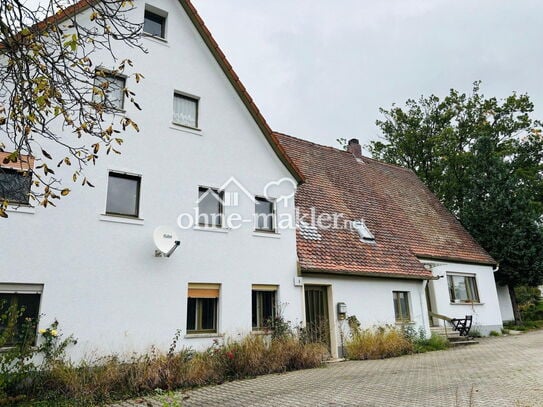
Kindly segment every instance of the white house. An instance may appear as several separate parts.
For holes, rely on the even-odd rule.
[[[431,313],[459,319],[471,314],[474,327],[484,335],[503,326],[493,273],[496,263],[473,239],[412,171],[363,157],[357,139],[351,139],[347,152],[278,133],[278,138],[304,175],[305,181],[296,192],[296,204],[300,213],[300,226],[297,242],[300,274],[303,278],[307,323],[317,322],[329,326],[331,349],[341,348],[342,330],[346,330],[342,318],[354,314],[364,327],[389,324],[409,325],[418,330],[423,329],[428,335],[430,327],[444,322],[433,317]]]
[[[73,186],[69,197],[60,201],[54,209],[12,204],[8,212],[9,218],[0,222],[0,299],[26,305],[28,316],[43,315],[38,326],[43,329],[57,319],[63,332],[74,335],[80,341],[72,351],[75,358],[90,354],[145,352],[153,345],[166,351],[177,329],[181,329],[183,345],[199,348],[210,345],[217,336],[245,334],[261,328],[279,305],[285,317],[295,323],[302,322],[302,287],[294,285],[297,260],[294,228],[278,230],[277,221],[282,215],[294,218],[294,200],[278,205],[273,194],[292,195],[301,176],[270,129],[191,5],[188,1],[152,0],[136,2],[133,18],[144,23],[147,33],[142,39],[149,54],[121,48],[116,51],[120,59],[129,57],[146,78],[136,87],[130,78],[123,78],[137,93],[137,99],[143,110],[138,116],[128,102],[123,106],[131,117],[136,117],[141,132],[125,138],[122,156],[103,156],[85,173],[96,188]],[[176,229],[181,244],[171,257],[155,257],[153,231],[161,224]],[[4,168],[0,181],[6,183],[24,174]],[[238,192],[238,200],[229,206],[216,197]],[[253,223],[254,214],[271,214],[270,220]],[[265,190],[268,183],[281,181],[281,185]],[[105,53],[100,66],[111,66]],[[217,216],[190,220],[196,214]]]
[[[126,138],[121,156],[103,156],[85,172],[96,188],[74,186],[69,197],[60,201],[57,208],[45,209],[24,202],[31,184],[14,167],[0,170],[0,185],[19,181],[22,190],[5,198],[15,201],[8,210],[9,218],[0,221],[0,300],[26,306],[26,316],[41,317],[38,328],[45,328],[57,319],[63,332],[79,338],[71,354],[75,359],[94,354],[145,352],[152,346],[166,351],[176,330],[182,330],[181,344],[199,349],[210,345],[215,338],[261,331],[268,319],[279,313],[294,324],[301,323],[326,336],[333,356],[339,356],[346,317],[355,315],[364,326],[402,323],[428,331],[433,322],[428,310],[452,317],[474,316],[474,322],[483,333],[501,327],[502,322],[493,275],[494,260],[481,248],[410,171],[361,157],[359,144],[351,142],[350,153],[272,132],[191,4],[189,0],[137,0],[133,20],[145,22],[143,39],[148,55],[123,48],[116,49],[119,58],[129,57],[146,78],[135,88],[142,113],[136,116],[132,106],[122,103],[122,95],[111,92],[113,100],[131,116],[135,116],[141,131]],[[170,257],[156,257],[152,236],[158,226],[167,226],[179,236],[180,245]],[[132,79],[109,77],[113,90],[126,82],[130,88]],[[105,53],[98,66],[107,67],[113,64]],[[299,184],[295,200],[301,216],[297,219],[293,197]],[[79,16],[88,18],[89,10],[82,9]],[[30,159],[26,166],[40,165]]]

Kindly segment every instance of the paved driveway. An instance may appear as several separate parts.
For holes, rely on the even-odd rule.
[[[467,406],[543,406],[543,330],[516,336],[482,339],[480,344],[456,349],[375,361],[351,361],[331,364],[323,368],[264,376],[252,379],[227,383],[175,394],[175,398],[182,401],[182,406],[434,406],[460,407]],[[146,399],[143,405],[160,406],[169,405],[164,397]],[[122,406],[142,405],[138,402],[124,402]]]

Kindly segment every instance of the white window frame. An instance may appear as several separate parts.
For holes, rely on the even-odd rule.
[[[101,220],[118,219],[122,221],[126,219],[126,223],[131,223],[134,221],[138,221],[138,223],[143,220],[142,214],[143,178],[142,174],[126,171],[114,169],[108,169],[106,176],[106,189],[104,207],[104,211]],[[137,204],[138,212],[137,216],[126,215],[107,212],[108,193],[109,179],[111,173],[129,178],[139,178],[139,183],[138,200]]]
[[[143,17],[142,31],[145,36],[149,38],[157,39],[161,41],[167,41],[168,23],[168,12],[153,6],[149,4],[145,4],[144,16]],[[164,19],[163,36],[159,36],[143,31],[145,22],[145,13],[148,12]]]
[[[5,171],[15,173],[21,177],[28,177],[27,181],[29,182],[29,186],[28,191],[25,195],[27,200],[23,201],[8,200],[8,205],[15,206],[24,206],[29,207],[31,206],[30,199],[30,195],[32,191],[32,181],[33,173],[32,169],[23,169],[11,167],[3,166],[0,165],[0,172]],[[0,201],[7,198],[0,196]]]
[[[276,234],[278,229],[277,226],[277,203],[275,199],[259,196],[255,196],[255,211],[254,216],[255,214],[254,227],[254,232],[261,233],[265,233]],[[264,200],[272,204],[272,229],[264,229],[258,228],[258,220],[256,210],[256,203],[258,199]]]
[[[356,231],[358,233],[359,237],[362,242],[371,243],[375,243],[375,237],[371,231],[369,229],[366,224],[364,220],[360,220],[358,221],[353,221],[352,224],[353,227]]]
[[[203,185],[199,185],[198,188],[197,211],[197,218],[195,224],[197,228],[210,229],[223,229],[225,226],[225,213],[224,196],[225,192],[216,187],[212,187]],[[200,220],[200,191],[203,189],[210,190],[214,193],[219,197],[219,210],[220,222],[219,224],[201,223]]]
[[[278,300],[278,290],[279,286],[275,285],[263,285],[253,284],[251,291],[251,324],[253,332],[260,332],[267,329],[272,329],[264,326],[264,321],[259,322],[261,310],[259,306],[258,300],[259,294],[266,292],[272,292],[274,295],[273,299],[274,301],[272,313],[272,318],[276,317],[278,312],[277,308]],[[253,293],[256,293],[257,307],[256,311],[257,313],[256,317],[257,321],[257,327],[252,326],[253,313],[252,312],[252,299]]]
[[[213,283],[189,283],[188,286],[187,297],[186,320],[185,327],[187,334],[185,337],[192,337],[209,336],[213,337],[219,335],[220,323],[221,300],[222,296],[222,289],[221,284]],[[212,289],[218,291],[218,296],[214,298],[215,302],[215,308],[214,312],[215,316],[214,325],[215,325],[214,330],[208,330],[198,329],[198,320],[200,316],[199,313],[201,309],[200,301],[204,299],[209,299],[209,297],[190,297],[189,292],[192,288],[196,290],[201,289]],[[189,309],[188,304],[191,298],[196,301],[195,316],[195,330],[188,330]]]
[[[200,130],[200,97],[195,95],[190,94],[179,90],[174,90],[173,94],[172,103],[172,124],[178,126],[184,127],[190,129],[196,130]],[[174,116],[175,98],[180,97],[189,100],[194,101],[196,109],[195,116],[195,121],[194,126],[174,120]]]
[[[393,290],[393,298],[394,312],[395,322],[399,324],[412,322],[411,296],[411,291]],[[396,310],[395,305],[396,297],[395,299],[396,294],[401,294],[399,293],[404,294],[407,302],[407,307],[408,319],[398,318],[398,315],[396,315]],[[400,306],[399,308],[400,312],[401,312]],[[398,301],[400,301],[399,299],[398,297]],[[400,305],[399,303],[398,306]]]
[[[125,112],[125,95],[124,90],[126,86],[127,77],[125,75],[113,73],[111,70],[100,67],[95,70],[95,73],[93,87],[101,89],[101,83],[103,82],[97,83],[101,80],[106,80],[109,78],[115,80],[121,80],[123,85],[121,89],[122,91],[122,97],[120,100],[120,106],[114,105],[111,106],[112,109],[119,112]],[[103,104],[106,98],[107,98],[106,94],[102,95],[98,94],[93,91],[92,97],[93,103]],[[102,71],[103,75],[96,74]]]
[[[480,296],[477,279],[477,275],[474,273],[466,273],[450,272],[446,272],[447,282],[447,287],[449,292],[450,302],[453,304],[481,304]],[[451,287],[449,283],[449,277],[451,277],[453,281],[452,282],[453,286],[452,288],[454,292],[454,277],[472,278],[474,282],[474,293],[476,297],[475,299],[469,299],[470,293],[467,286],[466,289],[466,294],[468,295],[468,299],[465,300],[456,298],[456,293],[454,293],[454,299],[451,295]]]
[[[43,299],[43,292],[44,286],[43,284],[11,283],[0,283],[0,293],[5,294],[20,294],[27,295],[31,294],[40,295],[38,310],[36,329],[34,343],[38,340],[38,332],[39,318],[41,314],[42,303]]]

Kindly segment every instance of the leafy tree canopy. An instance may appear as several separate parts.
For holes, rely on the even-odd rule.
[[[535,285],[543,283],[543,139],[540,122],[532,118],[533,106],[528,95],[513,94],[505,99],[487,98],[480,92],[480,82],[475,82],[471,95],[452,90],[443,100],[434,95],[407,100],[405,107],[392,106],[389,110],[379,109],[384,117],[376,122],[382,132],[383,140],[371,142],[368,147],[375,158],[412,169],[456,216],[477,241],[501,264],[496,276],[498,282],[515,286],[520,284]]]

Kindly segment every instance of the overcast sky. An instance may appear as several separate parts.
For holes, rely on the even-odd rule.
[[[380,117],[378,107],[389,108],[392,103],[403,105],[406,99],[431,94],[445,96],[450,88],[470,91],[475,80],[482,80],[482,91],[487,96],[505,97],[513,91],[530,94],[536,108],[536,117],[543,118],[543,1],[539,0],[385,0],[192,0],[196,7],[236,71],[273,129],[324,144],[337,146],[336,138],[359,138],[363,144],[380,136],[374,121]]]

